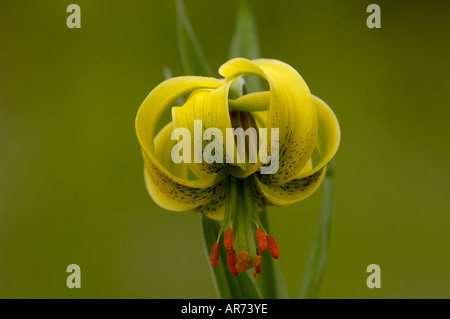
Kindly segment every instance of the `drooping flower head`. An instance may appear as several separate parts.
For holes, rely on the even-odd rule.
[[[221,79],[193,76],[176,77],[165,81],[152,90],[140,107],[136,119],[136,130],[144,161],[146,186],[153,200],[161,207],[173,211],[194,211],[223,222],[218,238],[211,251],[211,266],[217,267],[221,240],[228,254],[228,266],[233,275],[251,269],[255,269],[255,275],[261,271],[261,253],[269,251],[273,258],[279,258],[279,248],[274,238],[267,234],[258,216],[263,207],[270,205],[287,206],[306,198],[318,188],[325,174],[326,166],[336,153],[340,139],[340,129],[333,111],[321,100],[313,95],[300,75],[290,66],[278,60],[260,59],[251,61],[243,58],[235,58],[222,65],[218,72],[225,78]],[[242,94],[242,76],[255,75],[268,82],[269,91]],[[159,120],[168,108],[172,108],[172,121],[158,132],[156,130]],[[184,105],[175,106],[175,100],[187,96]]]

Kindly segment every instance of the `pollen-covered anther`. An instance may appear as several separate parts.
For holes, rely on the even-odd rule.
[[[257,256],[253,258],[250,255],[247,251],[240,251],[238,255],[236,264],[236,268],[239,272],[243,272],[256,267],[261,264],[261,256]]]
[[[258,245],[262,252],[264,252],[266,251],[268,246],[265,232],[262,228],[258,228],[256,231],[256,235],[258,243]]]
[[[278,259],[280,254],[279,249],[279,247],[277,243],[273,237],[269,235],[267,235],[267,239],[269,250],[273,258]]]
[[[224,244],[226,249],[229,250],[233,249],[233,229],[229,228],[225,230],[224,237]]]
[[[238,255],[236,266],[237,270],[240,272],[246,271],[247,270],[253,268],[253,267],[251,264],[251,258],[249,253],[245,251],[240,251]]]
[[[237,276],[239,272],[238,271],[236,267],[236,259],[235,250],[233,249],[229,250],[228,251],[227,260],[229,269],[233,276]]]
[[[219,254],[219,250],[220,246],[219,243],[215,242],[213,246],[211,252],[210,258],[211,262],[211,266],[214,268],[218,266]]]

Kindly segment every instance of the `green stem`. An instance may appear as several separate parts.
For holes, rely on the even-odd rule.
[[[253,256],[257,255],[256,254],[256,247],[253,238],[252,223],[249,215],[250,213],[248,205],[246,201],[246,193],[248,193],[246,186],[245,180],[237,179],[238,190],[237,205],[236,217],[237,221],[236,226],[235,233],[238,237],[236,243],[237,243],[236,252],[242,251],[246,251]]]
[[[303,279],[299,295],[299,299],[311,299],[317,297],[323,277],[327,260],[331,221],[333,206],[334,178],[333,180],[334,164],[334,159],[328,165],[326,175],[322,183],[324,190],[319,219],[313,242],[311,246]]]
[[[213,244],[219,240],[221,244],[219,262],[218,268],[210,268],[217,294],[219,298],[242,299],[259,299],[263,297],[254,279],[248,272],[244,272],[235,277],[231,273],[228,268],[227,261],[227,252],[224,248],[219,235],[221,231],[220,223],[212,220],[202,215],[202,226],[205,252],[209,265],[209,258]],[[243,227],[236,229],[236,235],[240,237],[239,242],[243,243],[239,249],[248,251],[248,247],[255,246],[252,242],[251,228],[248,219],[249,217],[245,201],[243,180],[237,179],[230,176],[227,182],[228,186],[227,189],[230,202],[229,204],[230,210],[230,220],[227,224],[232,223]],[[233,219],[238,222],[234,223]]]

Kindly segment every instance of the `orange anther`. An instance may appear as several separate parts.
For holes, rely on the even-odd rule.
[[[259,247],[263,253],[264,252],[266,251],[268,246],[267,241],[266,235],[263,229],[259,228],[256,230],[256,234]]]
[[[211,252],[210,258],[211,262],[211,266],[214,268],[218,266],[219,254],[219,247],[220,249],[219,243],[215,242],[213,246]]]
[[[233,249],[233,229],[229,228],[225,230],[224,237],[224,244],[226,249],[229,250]]]
[[[236,267],[236,261],[235,250],[233,249],[229,250],[228,249],[228,253],[227,260],[229,269],[233,276],[237,276],[238,275],[238,271]]]
[[[273,237],[269,235],[267,235],[267,238],[269,250],[273,258],[278,259],[279,257],[279,247],[277,243]]]
[[[261,271],[261,256],[258,255],[254,260],[256,266],[255,267],[255,272],[254,276],[256,279],[256,274],[259,274]]]

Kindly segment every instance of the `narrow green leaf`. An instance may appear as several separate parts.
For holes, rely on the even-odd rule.
[[[208,76],[212,76],[211,70],[205,58],[198,42],[195,36],[193,29],[189,20],[184,6],[182,0],[176,0],[177,14],[177,22],[178,40],[182,62],[187,75]]]
[[[262,297],[256,284],[254,279],[247,273],[242,273],[235,277],[230,272],[228,269],[227,260],[227,254],[224,249],[220,249],[219,263],[217,268],[210,268],[213,279],[216,292],[219,298],[226,299],[261,299]],[[220,228],[220,224],[216,221],[214,221],[204,216],[201,216],[205,253],[209,264],[210,260],[209,258],[212,247],[216,241]]]
[[[250,4],[248,0],[240,0],[236,20],[236,28],[230,46],[230,58],[241,57],[249,59],[256,59],[261,57],[258,38],[257,25]],[[259,78],[255,77],[248,77],[246,85],[249,92],[261,91],[261,82]]]
[[[274,299],[288,299],[289,295],[286,283],[280,266],[279,261],[274,259],[269,256],[263,256],[262,261],[262,271],[258,276],[256,281],[260,289],[262,294],[265,298]],[[270,232],[266,209],[263,209],[259,216],[260,220],[267,232]]]
[[[324,273],[327,260],[331,221],[333,206],[333,192],[334,182],[333,178],[334,164],[334,159],[328,165],[326,175],[322,183],[324,191],[321,206],[319,219],[312,245],[311,246],[307,261],[306,269],[304,274],[299,296],[300,299],[309,299],[316,298],[318,294]]]

